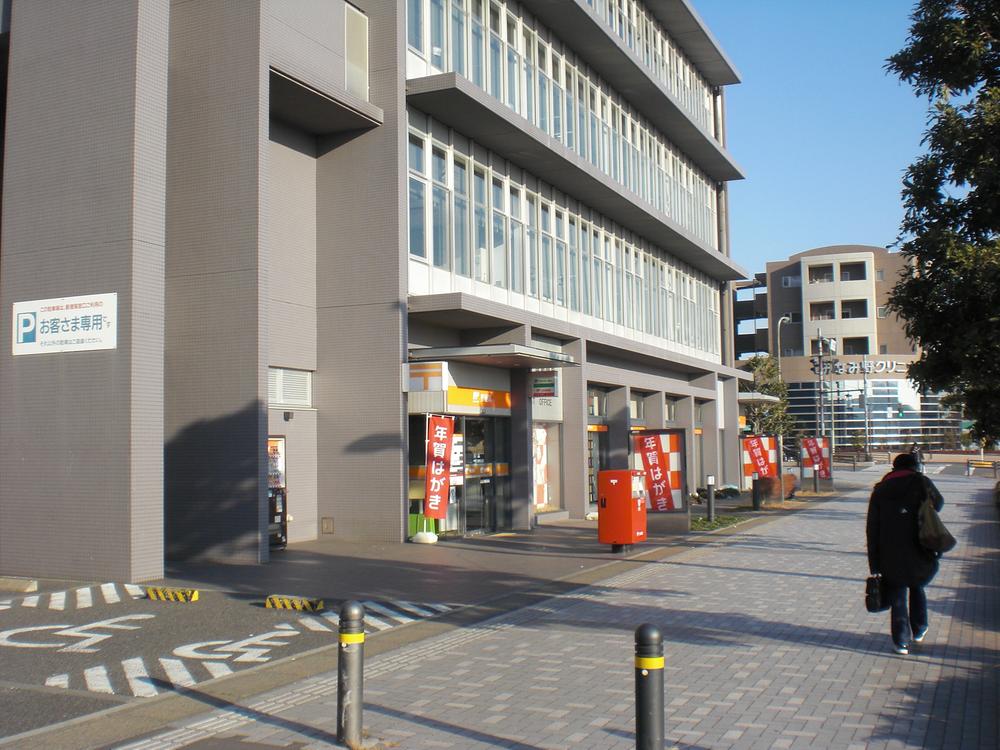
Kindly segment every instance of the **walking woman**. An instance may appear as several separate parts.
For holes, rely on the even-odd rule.
[[[918,511],[925,496],[931,497],[936,510],[940,511],[944,501],[939,491],[927,477],[917,471],[918,463],[914,453],[903,453],[895,457],[892,470],[873,489],[867,515],[867,546],[869,566],[872,575],[882,575],[891,605],[891,635],[895,653],[908,654],[911,640],[920,643],[928,630],[927,604],[924,589],[938,571],[938,554],[921,548],[918,539]]]

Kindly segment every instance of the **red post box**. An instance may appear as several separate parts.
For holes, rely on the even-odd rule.
[[[601,544],[612,544],[612,552],[619,552],[634,543],[646,540],[647,522],[645,472],[640,470],[605,470],[598,473],[598,537]]]

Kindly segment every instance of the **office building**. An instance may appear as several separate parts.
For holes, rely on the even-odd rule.
[[[202,2],[14,0],[2,7],[5,97],[0,324],[13,338],[0,359],[0,510],[0,574],[144,580],[162,575],[165,558],[265,563],[270,557],[273,489],[285,490],[288,542],[319,538],[403,542],[421,522],[427,414],[454,416],[456,476],[441,534],[528,528],[545,518],[583,518],[593,506],[596,470],[634,465],[630,436],[639,429],[670,428],[683,438],[684,483],[693,489],[705,474],[737,478],[737,380],[731,347],[728,283],[745,275],[729,256],[726,183],[743,176],[726,148],[724,91],[739,75],[687,0],[526,0],[517,3],[476,0],[206,0]]]
[[[907,367],[919,357],[898,319],[887,307],[889,292],[907,266],[904,256],[881,247],[858,245],[841,245],[812,249],[766,265],[766,272],[736,284],[734,308],[737,358],[745,359],[755,354],[770,353],[779,358],[781,373],[789,388],[789,413],[796,418],[797,429],[802,435],[832,434],[835,449],[900,449],[916,443],[932,448],[955,447],[959,440],[960,416],[941,404],[941,394],[924,392],[906,376]]]

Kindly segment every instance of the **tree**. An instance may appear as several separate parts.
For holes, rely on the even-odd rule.
[[[898,242],[910,265],[890,293],[889,305],[902,319],[907,336],[920,347],[920,357],[909,369],[909,376],[926,389],[951,392],[964,403],[967,416],[974,421],[972,432],[977,439],[991,442],[1000,438],[1000,135],[1000,6],[996,0],[920,0],[915,8],[906,47],[888,60],[886,68],[932,103],[923,142],[927,150],[907,170],[903,182],[904,217]]]
[[[788,400],[788,388],[779,375],[776,360],[768,355],[757,355],[746,361],[746,367],[753,375],[753,381],[740,381],[741,392],[754,392],[777,397],[779,402],[762,402],[748,404],[745,409],[747,421],[754,434],[782,435],[787,433],[792,426],[793,420],[787,412]]]

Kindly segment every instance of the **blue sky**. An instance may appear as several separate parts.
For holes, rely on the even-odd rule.
[[[928,109],[927,101],[917,98],[910,87],[883,71],[884,60],[905,45],[913,3],[909,0],[690,0],[741,75],[742,83],[726,88],[729,150],[748,178],[730,184],[732,248],[734,259],[750,273],[764,271],[764,263],[815,247],[836,244],[890,245],[895,241],[903,213],[900,196],[902,174],[919,153]]]

